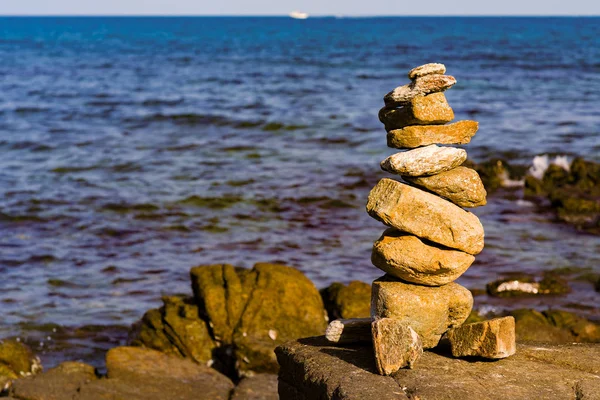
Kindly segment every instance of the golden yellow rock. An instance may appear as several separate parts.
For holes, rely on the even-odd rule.
[[[389,131],[387,135],[387,146],[394,148],[413,148],[435,144],[467,144],[476,133],[478,129],[478,122],[469,120],[463,120],[451,124],[443,125],[415,125]]]
[[[454,249],[458,249],[473,255],[478,254],[484,247],[484,231],[480,221],[475,215],[435,195],[388,178],[380,179],[376,186],[370,192],[366,208],[369,215],[387,225],[416,236]]]
[[[479,175],[475,170],[465,167],[460,166],[450,170],[435,175],[418,177],[402,176],[406,181],[435,193],[451,201],[455,204],[462,207],[478,207],[486,204],[486,197],[487,193]]]
[[[428,146],[414,149],[394,154],[385,159],[380,163],[380,167],[385,171],[403,176],[426,176],[438,174],[442,172],[450,170],[462,164],[467,158],[466,150],[452,147],[442,147],[435,145]]]
[[[473,303],[473,298],[469,290],[453,282],[443,286],[435,287],[424,286],[405,283],[387,275],[374,281],[372,287],[371,311],[373,319],[388,318],[396,319],[409,325],[420,336],[424,348],[431,348],[437,346],[441,337],[448,329],[459,326],[465,321],[471,311]]]
[[[376,365],[378,371],[380,375],[391,375],[403,368],[412,368],[423,353],[422,341],[418,334],[405,322],[389,318],[382,318],[373,321],[371,325],[372,335],[372,340]]]
[[[448,338],[450,343],[453,356],[457,357],[474,356],[495,359],[505,358],[516,353],[515,319],[511,316],[479,322],[466,324],[448,331]]]
[[[452,109],[447,102],[444,94],[440,92],[431,94],[424,96],[417,96],[412,99],[401,108],[384,108],[380,110],[379,117],[380,121],[384,124],[387,131],[399,129],[412,125],[420,125],[443,124],[454,120],[454,114]]]
[[[430,242],[425,243],[415,236],[406,234],[395,229],[388,229],[383,234],[374,244],[371,259],[374,266],[391,275],[408,282],[429,286],[440,286],[454,281],[466,271],[474,261],[475,257],[465,252],[443,248]]]

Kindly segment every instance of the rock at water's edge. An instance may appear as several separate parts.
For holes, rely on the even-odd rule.
[[[320,290],[321,295],[330,320],[340,319],[363,318],[370,317],[370,304],[371,286],[365,282],[357,281],[351,281],[347,286],[339,282],[335,282],[325,288]]]

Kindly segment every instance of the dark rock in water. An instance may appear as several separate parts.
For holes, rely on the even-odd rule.
[[[559,295],[569,293],[571,290],[566,280],[558,275],[550,272],[546,272],[541,280],[537,281],[531,276],[522,274],[518,274],[506,279],[501,279],[487,284],[487,291],[490,296],[501,297],[515,297],[524,296],[547,295]]]
[[[512,400],[533,399],[548,400],[577,398],[596,398],[600,368],[600,345],[517,345],[517,351],[514,356],[494,362],[455,359],[440,351],[433,352],[425,351],[416,369],[402,369],[391,377],[375,375],[372,348],[365,346],[330,347],[322,338],[308,338],[285,344],[276,350],[281,364],[279,388],[281,399],[402,399],[443,400],[466,399],[495,399]]]
[[[371,285],[360,281],[352,281],[347,285],[337,282],[335,282],[320,291],[322,297],[330,320],[360,318],[370,318]]]
[[[45,373],[17,380],[13,386],[12,393],[17,399],[38,400],[57,400],[72,399],[82,386],[97,379],[95,372],[94,367],[80,362],[65,362],[54,368],[49,370]]]
[[[488,194],[492,193],[498,189],[505,187],[521,187],[522,183],[520,179],[525,175],[526,168],[521,166],[513,166],[506,161],[501,159],[495,159],[477,164],[468,159],[462,166],[474,169],[479,175]]]
[[[278,391],[278,379],[277,375],[269,374],[260,374],[253,376],[244,378],[234,390],[232,395],[231,400],[279,400]]]
[[[596,283],[595,286],[595,290],[598,292],[600,292],[600,278],[599,278]]]
[[[516,336],[518,342],[544,342],[557,344],[562,343],[583,342],[600,343],[600,325],[569,312],[558,310],[549,310],[542,312],[529,309],[520,309],[509,312],[515,318],[516,324]]]

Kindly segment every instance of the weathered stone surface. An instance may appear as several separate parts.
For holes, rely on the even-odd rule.
[[[275,264],[257,263],[250,272],[249,281],[253,283],[250,296],[233,336],[235,353],[241,371],[251,370],[262,373],[276,373],[278,368],[277,361],[275,357],[274,348],[279,345],[294,338],[321,335],[325,332],[327,321],[326,314],[320,294],[312,282],[301,272],[294,268]]]
[[[518,345],[514,356],[494,362],[457,359],[439,349],[434,352],[424,352],[415,369],[400,369],[393,378],[412,400],[447,400],[466,399],[489,400],[512,400],[535,399],[545,400],[568,399],[595,399],[600,372],[600,345]],[[371,348],[364,346],[344,346],[333,348],[317,337],[289,343],[284,346],[286,364],[280,370],[281,376],[303,376],[302,380],[289,380],[296,393],[303,394],[297,399],[332,399],[332,381],[344,378],[360,377],[361,381],[345,392],[346,398],[369,399],[408,398],[403,394],[393,398],[392,392],[397,389],[386,382],[384,387],[381,378],[392,378],[376,375],[369,364],[373,357]],[[338,368],[340,363],[346,368],[341,373]]]
[[[324,337],[302,339],[284,344],[276,349],[277,358],[280,364],[279,383],[279,392],[281,400],[311,400],[315,399],[360,400],[370,399],[385,400],[409,400],[392,377],[378,375],[374,361],[372,346],[344,347],[336,347],[327,342]]]
[[[382,169],[391,173],[406,176],[425,176],[434,175],[455,168],[464,162],[467,158],[467,154],[465,150],[451,147],[439,147],[435,145],[428,146],[394,154],[382,161],[380,165]]]
[[[373,345],[377,369],[380,375],[390,375],[405,367],[412,368],[423,353],[423,347],[422,342],[418,334],[405,322],[399,320],[388,318],[382,318],[372,321],[372,335]]]
[[[211,322],[211,330],[216,341],[227,343],[231,343],[234,329],[241,317],[245,305],[248,299],[249,291],[244,286],[245,279],[248,275],[248,270],[240,269],[228,264],[217,265],[199,266],[191,269],[190,274],[193,292],[201,314]]]
[[[453,356],[457,357],[474,356],[495,359],[505,358],[514,354],[516,350],[515,327],[515,321],[513,317],[503,317],[490,320],[463,325],[449,330],[447,334],[450,343]]]
[[[14,382],[12,390],[12,394],[18,399],[37,400],[59,400],[72,399],[80,388],[87,383],[97,379],[95,374],[94,367],[80,362],[65,362],[54,368],[49,370],[45,373],[20,379]]]
[[[372,338],[371,325],[372,319],[370,318],[339,319],[332,321],[328,326],[325,333],[325,337],[329,342],[341,344],[350,343],[370,343]]]
[[[480,221],[475,215],[437,196],[390,179],[385,178],[380,180],[376,186],[370,192],[366,208],[369,215],[387,225],[416,236],[454,249],[458,249],[474,255],[479,253],[484,247],[484,231]]]
[[[440,75],[435,74],[431,75],[427,75],[417,78],[412,82],[406,85],[398,87],[384,96],[384,101],[387,107],[395,107],[405,104],[417,96],[423,96],[431,93],[442,92],[456,84],[456,80],[454,77],[447,75]]]
[[[115,398],[139,399],[152,398],[150,394],[158,393],[169,394],[169,398],[176,399],[195,399],[201,392],[205,398],[216,399],[228,399],[233,386],[232,382],[226,377],[215,370],[206,366],[197,364],[189,360],[170,356],[154,350],[135,347],[119,347],[111,349],[107,354],[106,362],[108,381],[85,389],[89,390],[89,397],[81,397],[86,399],[93,398],[92,394],[99,399],[111,399],[115,397],[109,397],[109,393],[131,393],[130,397],[121,395]]]
[[[516,333],[517,341],[522,342],[542,342],[558,344],[565,343],[581,342],[588,343],[600,343],[600,324],[589,320],[572,313],[560,310],[547,310],[542,313],[538,311],[530,309],[519,309],[509,312],[516,319]]]
[[[431,242],[425,243],[418,237],[404,233],[395,229],[388,229],[374,244],[371,259],[374,266],[389,274],[405,281],[428,286],[440,286],[454,281],[468,269],[474,261],[475,257],[465,252],[444,248]]]
[[[469,290],[453,282],[439,287],[431,287],[409,284],[399,281],[395,278],[386,275],[374,281],[372,287],[372,301],[371,306],[372,318],[393,318],[404,322],[411,326],[421,338],[424,348],[432,348],[438,344],[442,335],[449,329],[461,325],[470,314],[473,303],[473,298]]]
[[[10,368],[18,376],[33,374],[42,371],[42,366],[40,360],[36,357],[28,346],[16,340],[10,339],[5,340],[0,340],[0,364],[3,364]]]
[[[446,68],[444,64],[438,63],[429,63],[413,68],[408,74],[409,79],[413,80],[419,77],[435,74],[443,74],[446,72]]]
[[[320,291],[322,297],[330,320],[340,319],[361,318],[370,317],[370,302],[371,288],[369,284],[359,281],[351,281],[347,286],[339,282],[335,282]]]
[[[379,119],[384,124],[387,131],[403,128],[412,125],[425,125],[444,124],[454,119],[454,114],[443,93],[435,93],[424,96],[416,96],[400,108],[390,108],[386,106],[379,111]]]
[[[277,375],[267,374],[259,374],[254,376],[242,379],[232,394],[231,400],[279,400],[278,391],[278,379]]]
[[[394,148],[415,148],[432,144],[467,144],[476,133],[478,129],[478,122],[469,120],[465,120],[445,125],[419,125],[407,126],[403,128],[389,131],[387,134],[387,146]]]
[[[407,181],[415,185],[426,189],[434,193],[451,201],[455,204],[462,207],[477,207],[485,205],[487,193],[481,180],[478,173],[474,170],[466,167],[459,166],[451,170],[434,175],[425,177],[402,177]]]

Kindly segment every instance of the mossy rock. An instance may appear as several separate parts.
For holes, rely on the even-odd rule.
[[[322,297],[330,320],[356,318],[370,318],[371,285],[360,281],[352,281],[347,285],[337,282],[335,282],[320,291]]]
[[[39,372],[42,368],[39,359],[36,357],[28,346],[16,340],[9,339],[7,340],[0,341],[0,364],[3,364],[9,368],[15,373],[20,376]]]
[[[575,338],[569,331],[555,326],[547,319],[545,315],[538,311],[529,309],[519,309],[509,313],[515,318],[516,326],[516,337],[518,342],[538,342],[561,343],[573,342]]]
[[[157,309],[151,309],[145,313],[141,321],[135,324],[130,336],[130,344],[136,346],[141,346],[160,351],[166,354],[182,356],[182,352],[171,342],[165,333],[165,328],[163,323],[161,310]]]
[[[294,268],[277,264],[257,263],[249,273],[247,282],[253,282],[245,309],[233,335],[235,354],[241,371],[251,370],[256,372],[267,373],[277,372],[278,366],[273,348],[287,341],[304,337],[322,335],[326,329],[327,321],[322,300],[313,283],[303,274]]]
[[[467,318],[463,323],[464,324],[474,323],[478,322],[482,322],[487,320],[489,319],[482,315],[477,311],[473,309],[470,314]]]
[[[561,310],[548,310],[543,312],[544,316],[556,327],[568,330],[575,338],[576,342],[600,343],[600,325],[588,320],[573,313]]]

